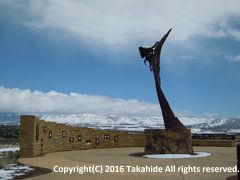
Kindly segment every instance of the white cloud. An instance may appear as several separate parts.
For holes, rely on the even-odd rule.
[[[234,38],[239,41],[240,41],[240,31],[236,29],[230,28],[228,28],[227,32],[229,35],[230,36]]]
[[[95,95],[88,95],[84,94],[74,93],[65,94],[53,91],[48,92],[32,91],[27,89],[23,90],[15,88],[16,89],[8,89],[0,86],[0,111],[3,112],[41,113],[65,113],[69,114],[80,113],[106,114],[129,115],[160,115],[161,112],[159,106],[160,105],[143,102],[133,99],[127,100],[107,97]]]
[[[237,61],[240,62],[240,54],[236,56],[233,58],[233,61]]]
[[[235,56],[227,55],[225,57],[226,59],[233,62],[240,62],[240,54],[239,54]]]
[[[189,55],[183,55],[179,57],[180,59],[187,60],[195,60],[197,58],[195,56]]]
[[[211,37],[223,37],[240,38],[239,31],[229,26],[228,19],[233,16],[240,16],[240,5],[239,0],[224,1],[214,0],[185,1],[173,0],[152,0],[148,1],[142,0],[131,0],[113,1],[109,0],[95,1],[58,0],[30,0],[26,1],[10,0],[0,0],[0,2],[8,3],[10,6],[19,8],[23,11],[27,12],[29,17],[23,23],[33,28],[61,30],[66,35],[75,37],[90,43],[96,43],[111,46],[122,46],[126,44],[147,40],[155,40],[159,38],[170,28],[174,27],[171,37],[172,41],[182,42],[194,35],[201,35]],[[217,24],[219,28],[214,28]]]

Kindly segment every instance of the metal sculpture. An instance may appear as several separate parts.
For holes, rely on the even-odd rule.
[[[155,84],[159,102],[161,110],[162,110],[162,114],[164,122],[165,128],[168,129],[186,128],[175,115],[170,106],[161,88],[160,71],[160,56],[162,47],[172,29],[170,29],[161,39],[161,40],[156,42],[152,47],[139,47],[139,51],[142,58],[144,58],[144,63],[148,62],[149,63],[150,71],[152,71],[154,76]]]

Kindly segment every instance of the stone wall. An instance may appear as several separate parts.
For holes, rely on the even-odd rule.
[[[40,155],[51,152],[74,150],[88,149],[97,148],[106,148],[129,147],[143,147],[143,151],[146,144],[146,139],[144,133],[133,133],[124,131],[106,130],[98,130],[90,128],[82,127],[75,127],[63,124],[60,124],[52,122],[47,122],[39,119],[38,117],[29,115],[25,115],[20,117],[20,157],[32,157]],[[197,139],[193,139],[192,142],[193,146],[235,146],[235,140],[215,140],[209,139],[205,140]]]
[[[236,143],[236,141],[234,140],[229,140],[213,139],[193,139],[193,145],[195,146],[199,146],[214,147],[234,147]]]
[[[90,128],[69,126],[69,125],[54,123],[56,122],[47,122],[39,119],[38,117],[29,115],[25,115],[20,117],[20,157],[32,157],[51,152],[71,150],[76,150],[98,148],[104,148],[127,147],[144,147],[146,142],[145,141],[145,137],[143,133],[132,133],[124,131],[106,130],[98,130]]]

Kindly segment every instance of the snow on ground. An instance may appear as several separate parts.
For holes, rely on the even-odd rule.
[[[212,154],[205,152],[195,152],[194,155],[188,154],[157,154],[145,155],[142,157],[149,158],[165,159],[173,159],[186,158],[190,158],[205,157],[209,156]]]
[[[33,170],[33,169],[26,165],[11,164],[6,167],[2,169],[0,169],[0,179],[3,180],[8,180],[12,179],[16,176],[20,176],[25,174],[30,171]]]
[[[5,152],[12,152],[19,151],[19,147],[13,147],[9,148],[2,148],[0,149],[0,153]]]

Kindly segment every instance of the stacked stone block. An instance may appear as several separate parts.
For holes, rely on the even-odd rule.
[[[71,126],[64,124],[60,124],[53,122],[48,122],[41,120],[37,117],[28,115],[23,115],[25,116],[21,116],[20,125],[20,157],[32,157],[47,153],[60,151],[75,150],[89,149],[98,148],[105,148],[128,147],[135,147],[139,146],[143,147],[145,144],[145,137],[143,133],[131,133],[123,131],[109,130],[99,130],[90,128],[82,127],[77,127]]]

